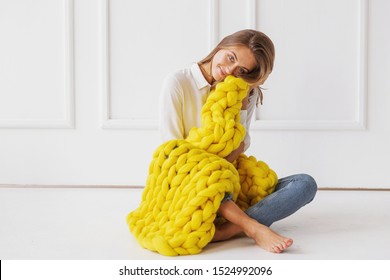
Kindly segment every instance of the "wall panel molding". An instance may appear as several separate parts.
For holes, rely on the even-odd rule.
[[[74,0],[63,0],[63,10],[64,18],[63,29],[62,29],[65,46],[64,47],[64,54],[63,58],[64,66],[64,118],[58,119],[49,118],[37,119],[19,118],[21,119],[4,118],[0,119],[0,128],[15,129],[31,129],[50,128],[54,129],[63,128],[74,128],[75,111],[74,96]]]
[[[219,9],[220,5],[220,0],[212,0],[209,2],[210,20],[210,51],[215,48],[215,46],[219,43],[222,38],[220,38],[220,27],[219,25],[220,13]],[[257,0],[246,0],[246,6],[247,6],[246,10],[247,28],[250,29],[256,29],[257,27],[256,20],[257,22],[257,17],[256,13],[257,9]]]
[[[366,128],[367,102],[367,35],[368,13],[368,0],[360,0],[358,4],[360,12],[359,31],[359,55],[358,59],[359,69],[358,91],[356,95],[357,100],[357,104],[355,116],[354,120],[262,120],[256,117],[251,126],[251,130],[361,130]],[[158,128],[158,120],[126,119],[112,119],[110,109],[110,40],[109,27],[110,23],[109,12],[110,0],[101,0],[101,43],[102,47],[101,56],[101,83],[101,127],[104,129],[140,129],[153,130]],[[219,0],[211,0],[209,3],[209,41],[210,51],[219,41],[220,30],[219,23],[219,8],[221,4]],[[257,22],[257,12],[258,4],[256,0],[246,0],[247,14],[247,28],[258,29]]]
[[[255,0],[247,0],[247,28],[250,29],[257,29],[257,1]]]
[[[362,130],[366,129],[367,123],[367,83],[368,75],[367,71],[368,35],[368,0],[359,0],[359,26],[357,27],[359,31],[358,38],[359,45],[357,46],[359,54],[357,58],[359,67],[358,72],[357,91],[356,95],[357,103],[355,115],[355,119],[351,120],[315,120],[261,120],[255,116],[255,119],[251,126],[251,130]],[[251,21],[258,21],[255,19]],[[254,0],[248,0],[251,2]]]
[[[158,129],[158,120],[147,120],[139,119],[135,120],[129,119],[114,119],[111,117],[110,104],[111,106],[110,99],[111,94],[110,85],[110,74],[111,76],[110,67],[110,33],[109,29],[110,23],[110,17],[109,13],[110,9],[110,0],[101,0],[100,5],[101,9],[100,13],[101,19],[101,92],[101,115],[100,119],[101,123],[101,128],[106,129],[123,129],[146,130],[154,130]],[[211,0],[209,3],[209,48],[212,49],[219,40],[219,0]]]
[[[219,40],[219,28],[220,30],[219,23],[219,0],[211,0],[209,3],[209,13],[210,21],[209,19],[210,25],[210,38],[209,49],[210,51],[214,49],[214,47],[218,44]]]
[[[101,83],[102,81],[101,90],[101,128],[106,129],[123,129],[146,130],[150,130],[157,129],[158,125],[158,120],[145,120],[115,119],[111,118],[111,111],[110,109],[111,105],[110,98],[111,94],[110,85],[110,37],[109,29],[110,25],[110,18],[109,14],[110,10],[110,0],[100,0],[101,10],[101,49]]]

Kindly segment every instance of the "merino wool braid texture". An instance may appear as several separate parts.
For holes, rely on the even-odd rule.
[[[201,127],[192,129],[185,140],[171,140],[164,143],[154,152],[140,206],[127,216],[127,222],[131,231],[142,247],[166,256],[197,254],[211,241],[214,235],[217,212],[225,195],[229,193],[240,208],[244,210],[258,202],[266,196],[273,192],[278,180],[276,173],[265,163],[261,161],[257,161],[255,157],[242,154],[233,164],[223,158],[238,148],[245,136],[245,130],[240,121],[240,112],[242,105],[242,101],[248,93],[249,86],[243,79],[229,76],[212,90],[201,111]]]

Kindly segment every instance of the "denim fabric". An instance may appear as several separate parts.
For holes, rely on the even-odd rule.
[[[222,198],[221,204],[229,200],[233,200],[233,195],[230,193],[225,193],[223,200]]]
[[[269,226],[273,223],[286,217],[292,214],[305,205],[313,200],[317,191],[317,185],[314,179],[310,175],[304,174],[298,174],[279,179],[274,192],[263,199],[256,204],[252,206],[245,211],[249,216],[264,225]]]

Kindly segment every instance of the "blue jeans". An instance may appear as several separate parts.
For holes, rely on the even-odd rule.
[[[310,175],[302,174],[298,174],[279,179],[274,192],[263,199],[256,204],[252,206],[245,211],[250,217],[256,220],[260,223],[269,227],[273,223],[289,216],[305,205],[313,200],[317,191],[317,185],[314,179]]]

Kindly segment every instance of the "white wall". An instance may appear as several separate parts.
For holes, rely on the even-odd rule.
[[[258,111],[251,130],[252,145],[248,153],[266,161],[281,176],[302,172],[309,173],[316,178],[320,187],[364,188],[390,188],[390,177],[387,166],[390,161],[390,111],[390,78],[390,35],[388,31],[390,2],[385,0],[166,0],[134,1],[122,0],[0,0],[0,184],[97,185],[144,185],[153,150],[160,144],[157,131],[157,101],[162,79],[167,73],[200,60],[225,35],[244,28],[256,28],[268,34],[276,45],[277,55],[274,71],[265,85],[266,90],[264,104]]]

